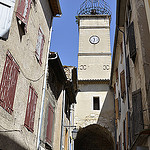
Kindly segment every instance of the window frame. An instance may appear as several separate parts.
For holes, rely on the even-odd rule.
[[[27,103],[26,112],[25,118],[24,125],[27,129],[33,133],[34,131],[34,121],[35,117],[36,107],[38,96],[37,92],[35,90],[32,86],[31,84],[29,87],[28,99]]]
[[[5,16],[4,15],[0,16],[1,20],[0,21],[3,21],[3,25],[5,26],[1,27],[0,28],[0,38],[4,39],[4,40],[8,39],[9,32],[11,25],[13,15],[15,3],[15,0],[11,1],[13,0],[0,0],[0,5],[3,5],[7,7],[7,13],[5,8]],[[0,8],[3,9],[1,6]],[[4,16],[5,18],[3,19]],[[7,14],[7,18],[6,16]]]
[[[3,74],[1,79],[0,90],[0,106],[4,109],[10,114],[12,114],[13,110],[13,106],[15,95],[16,88],[17,84],[18,77],[20,70],[19,71],[20,67],[19,66],[9,51],[7,51],[5,65],[4,64]],[[6,93],[6,98],[5,96]]]
[[[49,102],[48,109],[47,121],[46,134],[46,142],[48,145],[52,145],[53,133],[54,119],[54,109],[50,103]]]
[[[24,0],[19,0],[18,3],[17,9],[16,12],[16,16],[21,22],[18,21],[21,26],[22,26],[26,34],[27,30],[27,26],[29,18],[30,11],[31,7],[32,0],[28,0],[22,1]],[[27,3],[29,4],[25,5],[25,1],[29,2]]]
[[[35,53],[37,60],[38,61],[41,66],[42,64],[42,59],[43,51],[44,47],[45,39],[44,33],[41,27],[39,27],[38,34],[37,42],[36,46]]]
[[[93,110],[100,110],[100,96],[93,96],[93,99],[92,99],[93,101],[92,102],[93,102]],[[98,103],[97,106],[95,108],[96,102],[93,100],[98,99],[98,101],[97,100]],[[97,108],[96,108],[97,107]]]

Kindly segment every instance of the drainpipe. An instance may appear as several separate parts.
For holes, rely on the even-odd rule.
[[[46,75],[47,77],[48,64],[49,50],[51,38],[52,28],[51,26],[50,32],[49,36],[50,35],[49,39],[48,43],[49,42],[47,53],[47,57],[46,60],[47,58],[46,62],[45,71],[44,78],[44,82],[42,96],[42,100],[40,113],[39,124],[38,132],[37,143],[37,149],[39,149],[40,141],[41,131],[42,123],[43,113],[44,103],[45,97],[46,83],[46,78],[47,80]]]
[[[129,113],[130,112],[130,108],[129,97],[129,93],[127,81],[127,70],[125,66],[126,79],[126,88],[127,94],[128,108]],[[123,31],[118,27],[118,31],[119,31],[123,34],[124,48],[125,60],[125,64],[126,66],[126,43],[125,36],[125,32]],[[129,132],[130,132],[130,120],[129,118],[128,124]],[[129,135],[129,146],[131,146],[130,137],[130,133]]]
[[[64,124],[64,120],[65,106],[65,93],[66,93],[64,88],[63,92],[63,96],[62,105],[62,116],[61,129],[61,133],[60,146],[60,150],[62,150],[63,142],[63,134]]]

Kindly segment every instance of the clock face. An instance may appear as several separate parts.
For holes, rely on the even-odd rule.
[[[92,36],[91,36],[89,40],[91,44],[97,44],[100,40],[98,36],[94,35]]]

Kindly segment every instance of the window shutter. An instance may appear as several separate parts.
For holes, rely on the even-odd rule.
[[[138,90],[132,93],[132,105],[133,109],[132,116],[132,137],[134,141],[135,139],[137,134],[142,130],[143,130],[144,126],[143,117],[142,100],[141,89]]]
[[[16,16],[24,25],[24,29],[26,33],[27,31],[27,25],[29,17],[29,14],[31,6],[31,0],[19,0],[17,9]]]
[[[118,99],[115,99],[115,106],[116,118],[117,120],[119,117],[119,108]]]
[[[114,83],[114,94],[116,94],[116,83]]]
[[[47,127],[46,138],[46,142],[49,142],[47,143],[52,144],[52,133],[53,125],[53,121],[54,111],[52,106],[50,105],[52,104],[49,104],[48,111],[48,120]]]
[[[149,150],[149,147],[147,146],[137,146],[137,149],[135,150]]]
[[[123,140],[124,150],[126,150],[126,120],[124,120],[123,123]]]
[[[125,94],[125,75],[124,70],[123,70],[120,75],[121,81],[121,97],[123,98]]]
[[[122,150],[122,134],[120,132],[119,139],[119,150]]]
[[[4,39],[7,39],[8,38],[9,30],[11,25],[11,21],[12,19],[13,13],[15,2],[13,2],[10,0],[0,0],[0,37]]]
[[[134,63],[135,60],[136,54],[136,45],[135,38],[134,27],[134,23],[133,22],[129,25],[128,30],[129,44],[129,46],[130,56]]]
[[[42,58],[44,43],[45,41],[43,32],[41,28],[40,26],[38,33],[38,36],[36,48],[36,52],[35,50],[37,59],[39,62],[41,66],[42,63]]]
[[[35,116],[36,106],[38,96],[36,92],[33,87],[30,86],[29,89],[28,99],[26,113],[24,125],[26,126],[29,131],[33,132],[34,130],[34,120]]]
[[[118,80],[118,67],[116,70],[116,80]]]
[[[130,72],[129,59],[129,55],[126,59],[126,65],[127,77],[127,85],[129,88],[130,84]]]
[[[129,142],[129,128],[130,130],[129,123],[129,118],[130,112],[126,112],[126,144],[128,148]]]
[[[7,111],[11,114],[12,114],[13,110],[13,105],[15,93],[16,87],[18,76],[19,71],[19,67],[12,56],[8,50],[6,57],[6,60],[3,72],[0,88],[0,105]]]
[[[121,103],[120,92],[118,94],[118,103],[119,107],[118,105],[119,109],[119,117],[121,113]]]

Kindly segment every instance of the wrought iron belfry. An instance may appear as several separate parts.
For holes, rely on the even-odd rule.
[[[110,7],[108,5],[104,0],[85,0],[80,7],[80,10],[78,11],[78,15],[111,15]]]

